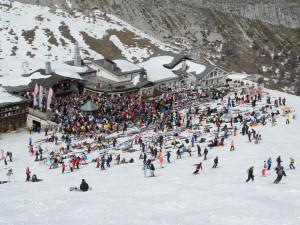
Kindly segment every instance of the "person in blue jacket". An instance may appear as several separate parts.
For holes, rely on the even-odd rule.
[[[268,166],[267,170],[270,170],[272,163],[271,157],[269,157],[268,162],[267,160]]]
[[[30,136],[29,141],[29,146],[31,146],[32,142],[32,138]]]
[[[193,136],[191,141],[192,143],[192,147],[194,147],[194,144],[195,140]]]

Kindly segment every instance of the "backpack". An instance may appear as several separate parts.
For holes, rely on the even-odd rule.
[[[279,176],[283,175],[283,170],[279,169],[281,170],[278,170],[278,175],[281,175]]]
[[[247,170],[247,174],[249,174],[250,168]]]

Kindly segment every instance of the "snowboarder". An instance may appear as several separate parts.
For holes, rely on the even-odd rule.
[[[251,178],[253,183],[254,180],[254,178],[253,171],[254,167],[252,165],[247,171],[248,175],[248,179],[245,181],[248,182]]]
[[[294,159],[292,158],[290,158],[290,166],[289,164],[290,169],[295,169],[294,164],[293,166],[294,162]]]
[[[201,162],[198,164],[193,165],[196,166],[196,171],[195,169],[194,174],[198,174],[200,169],[203,171],[202,164]]]
[[[204,160],[208,159],[207,158],[208,151],[206,147],[205,146],[204,155]]]
[[[278,184],[281,180],[283,176],[286,176],[285,172],[282,166],[281,165],[277,171],[277,177],[275,181],[273,182],[276,184]]]
[[[288,113],[286,120],[286,124],[289,124],[290,117]]]
[[[155,168],[153,164],[151,163],[150,167],[150,171],[151,175],[149,176],[153,177],[156,175],[154,174]]]
[[[82,181],[82,182],[80,186],[80,190],[84,192],[88,191],[89,190],[89,186],[83,178]]]
[[[216,156],[215,160],[214,158],[214,163],[213,168],[216,168],[218,164],[218,156]]]

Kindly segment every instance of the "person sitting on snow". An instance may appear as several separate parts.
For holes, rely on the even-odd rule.
[[[89,186],[83,178],[82,181],[82,182],[80,186],[80,190],[84,192],[88,191],[89,187]]]

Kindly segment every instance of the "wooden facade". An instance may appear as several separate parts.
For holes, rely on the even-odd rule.
[[[26,101],[22,101],[20,102],[5,104],[0,104],[0,133],[6,132],[6,131],[10,130],[10,131],[14,130],[18,128],[25,127],[27,122],[28,106],[28,102]]]

